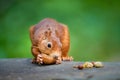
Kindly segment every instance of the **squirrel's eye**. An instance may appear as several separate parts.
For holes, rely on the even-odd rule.
[[[50,42],[48,42],[47,47],[50,48],[52,47],[52,43]]]

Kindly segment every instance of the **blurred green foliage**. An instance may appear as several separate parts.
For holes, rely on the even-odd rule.
[[[36,24],[41,20],[47,17],[53,18],[60,22],[61,22],[68,25],[69,27],[71,39],[71,48],[69,53],[73,56],[75,60],[83,61],[90,60],[114,61],[120,61],[120,9],[120,0],[0,0],[0,57],[3,58],[24,58],[28,57],[31,58],[32,56],[30,49],[31,43],[29,37],[29,27],[32,25]]]

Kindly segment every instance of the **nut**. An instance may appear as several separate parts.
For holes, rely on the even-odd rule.
[[[94,62],[94,66],[97,68],[99,68],[103,67],[103,66],[102,62],[96,61],[98,62]]]
[[[82,70],[84,68],[82,64],[80,65],[78,65],[78,69]]]
[[[85,68],[93,68],[94,67],[99,68],[103,67],[103,66],[102,62],[96,61],[98,62],[86,62],[83,64],[77,65],[72,67],[77,68],[80,70],[84,69]]]
[[[84,68],[82,64],[78,65],[72,67],[77,68],[80,70],[82,70]]]
[[[94,65],[90,62],[85,62],[83,65],[84,68],[92,68],[93,66]]]

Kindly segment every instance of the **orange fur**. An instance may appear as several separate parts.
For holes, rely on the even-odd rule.
[[[30,31],[30,37],[32,45],[31,50],[32,53],[35,58],[34,58],[33,62],[37,63],[41,63],[43,62],[45,64],[50,64],[55,63],[56,60],[56,63],[61,63],[61,60],[66,60],[70,61],[74,58],[68,56],[68,53],[70,45],[70,37],[69,33],[68,28],[66,25],[59,23],[55,20],[49,18],[45,18],[47,19],[44,19],[36,25],[31,27],[29,31]],[[41,57],[38,57],[38,55],[41,55]]]

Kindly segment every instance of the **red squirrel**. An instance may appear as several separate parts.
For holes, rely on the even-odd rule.
[[[32,62],[34,63],[43,64],[59,64],[63,61],[72,61],[73,59],[72,57],[68,55],[68,53],[70,46],[70,35],[68,29],[69,28],[65,25],[56,21],[56,20],[50,18],[46,18],[44,19],[37,24],[33,26],[31,26],[29,30],[31,43],[32,43],[31,49],[32,55],[33,53],[34,58]]]

